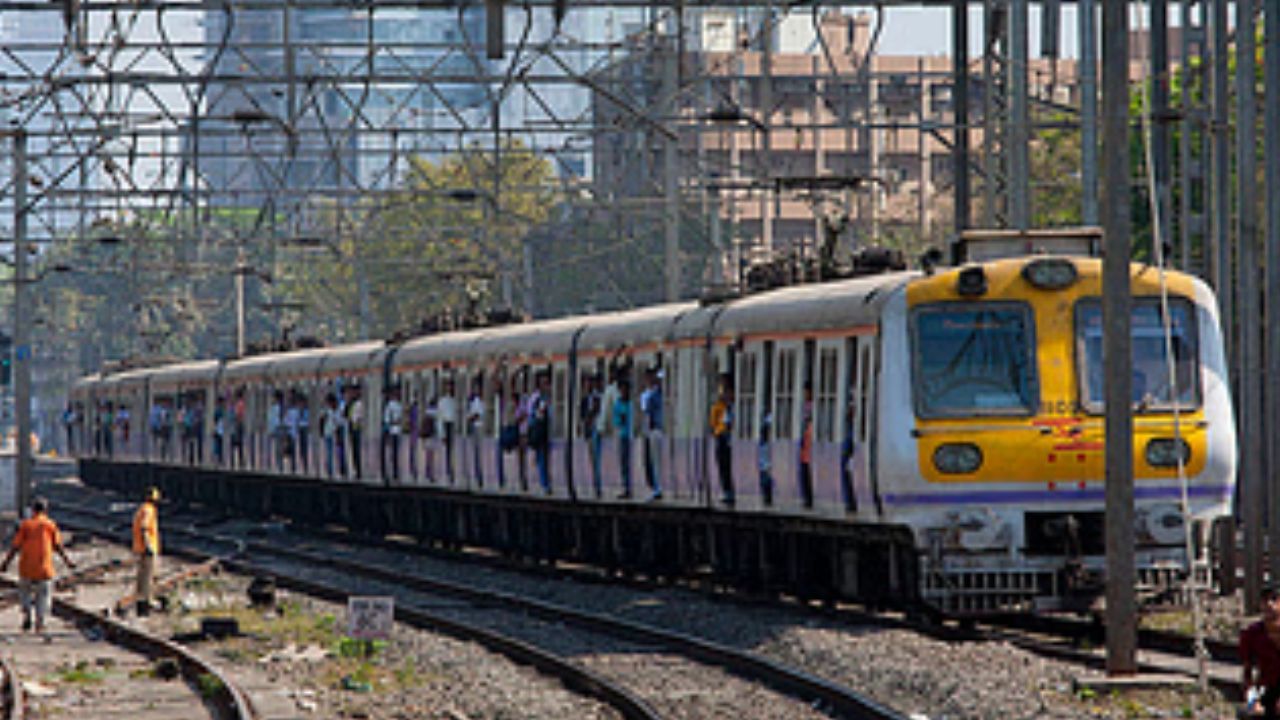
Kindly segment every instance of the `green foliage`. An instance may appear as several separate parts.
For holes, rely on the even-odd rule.
[[[225,685],[219,677],[210,673],[202,673],[197,677],[196,682],[198,690],[203,698],[208,699],[215,697],[225,689]]]
[[[80,660],[73,665],[60,667],[55,675],[55,679],[63,683],[74,684],[98,684],[104,680],[104,673],[92,665],[86,660]]]
[[[295,250],[280,282],[287,295],[308,303],[306,329],[336,341],[368,337],[386,337],[398,330],[410,329],[446,310],[458,311],[493,306],[499,299],[502,276],[520,278],[522,240],[529,229],[545,221],[558,200],[554,170],[547,160],[513,139],[501,147],[495,160],[493,150],[473,146],[435,161],[415,155],[401,189],[368,198],[354,207],[322,207],[317,211],[320,246]]]
[[[340,658],[371,658],[379,655],[386,650],[386,642],[382,640],[366,640],[358,639],[343,635],[335,644],[333,653]]]

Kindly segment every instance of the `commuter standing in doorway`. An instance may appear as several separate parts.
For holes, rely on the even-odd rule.
[[[661,480],[661,459],[664,431],[664,417],[663,396],[661,384],[662,374],[660,370],[651,367],[647,374],[648,385],[640,397],[641,410],[644,416],[645,431],[644,442],[644,464],[647,482],[651,491],[650,500],[660,500],[663,495]]]
[[[732,474],[732,453],[733,407],[734,394],[731,380],[727,376],[722,378],[720,395],[713,405],[710,413],[709,424],[713,437],[715,454],[722,494],[722,501],[724,505],[731,507],[735,504],[735,493]]]
[[[630,383],[625,377],[617,382],[617,398],[613,404],[612,412],[613,424],[617,433],[618,458],[623,489],[618,499],[630,499],[632,495],[632,457],[633,411]]]

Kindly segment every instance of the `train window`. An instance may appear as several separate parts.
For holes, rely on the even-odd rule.
[[[952,303],[921,306],[912,313],[913,373],[916,412],[922,417],[957,417],[981,415],[1029,415],[1035,411],[1038,396],[1033,334],[1034,326],[1030,307],[1023,303],[991,302],[962,304]]]
[[[1133,373],[1131,391],[1135,412],[1168,412],[1176,405],[1181,409],[1192,409],[1200,405],[1200,389],[1198,381],[1198,344],[1192,304],[1184,299],[1169,299],[1169,337],[1166,341],[1165,324],[1159,300],[1152,298],[1134,298],[1131,314],[1132,360]],[[1105,409],[1102,350],[1103,336],[1101,301],[1095,298],[1079,301],[1076,311],[1076,335],[1081,404],[1087,412],[1100,413]],[[1173,347],[1175,377],[1170,380],[1167,348]]]
[[[815,396],[816,424],[815,428],[816,440],[830,442],[835,439],[835,424],[838,387],[838,352],[836,348],[822,348],[818,353],[818,379]]]
[[[793,418],[796,395],[797,349],[783,349],[777,353],[777,374],[774,417],[774,437],[780,440],[793,438]]]
[[[747,351],[740,356],[738,377],[739,383],[737,395],[738,402],[737,415],[737,434],[739,438],[750,439],[755,438],[757,391],[758,357],[757,352]]]

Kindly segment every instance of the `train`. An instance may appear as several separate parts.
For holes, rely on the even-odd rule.
[[[69,397],[72,451],[82,462],[196,468],[225,475],[250,474],[264,484],[299,476],[326,486],[441,489],[491,502],[554,503],[572,515],[643,506],[647,517],[729,516],[780,528],[802,519],[827,527],[891,528],[913,546],[911,584],[926,606],[957,614],[1064,608],[1105,580],[1101,269],[1096,232],[1045,232],[966,235],[967,261],[946,267],[881,272],[709,302],[683,302],[623,311],[227,360],[208,360],[90,375],[76,382]],[[1229,516],[1235,486],[1236,438],[1218,310],[1212,289],[1192,275],[1131,264],[1136,564],[1143,583],[1174,582],[1188,569],[1188,529],[1202,543],[1214,523]],[[623,384],[635,389],[621,427],[591,416]],[[663,418],[655,428],[650,405],[659,393]]]

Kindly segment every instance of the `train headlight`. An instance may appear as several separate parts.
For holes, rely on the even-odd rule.
[[[1183,466],[1190,461],[1191,453],[1190,445],[1184,440],[1169,438],[1157,438],[1148,441],[1145,451],[1145,457],[1148,464],[1153,467],[1168,468],[1177,467],[1180,459]]]
[[[976,445],[969,443],[949,443],[937,447],[933,454],[933,462],[936,469],[940,472],[946,474],[966,474],[974,472],[981,466],[983,458],[981,451]]]
[[[1023,267],[1022,274],[1025,280],[1034,287],[1043,290],[1061,290],[1070,286],[1076,282],[1078,275],[1075,265],[1068,260],[1056,258],[1034,260]]]

